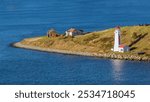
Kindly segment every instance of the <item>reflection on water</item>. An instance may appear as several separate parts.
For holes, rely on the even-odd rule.
[[[112,75],[115,81],[116,80],[117,81],[122,79],[122,74],[124,73],[122,73],[124,65],[124,60],[111,60],[113,70],[112,71]]]

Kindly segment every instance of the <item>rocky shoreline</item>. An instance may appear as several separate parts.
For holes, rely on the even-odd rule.
[[[86,56],[90,56],[104,58],[118,59],[125,60],[130,60],[145,61],[150,61],[150,58],[149,57],[134,55],[127,55],[112,53],[102,53],[104,54],[96,53],[82,52],[69,51],[65,50],[52,49],[48,48],[43,48],[35,46],[31,46],[22,44],[19,42],[17,43],[12,44],[13,47],[28,49],[41,51],[46,52],[52,52],[57,53],[68,54],[77,55]]]

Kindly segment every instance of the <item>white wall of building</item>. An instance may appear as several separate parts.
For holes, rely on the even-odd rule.
[[[119,29],[116,29],[114,33],[115,35],[114,47],[114,51],[119,51],[120,40],[121,32]]]

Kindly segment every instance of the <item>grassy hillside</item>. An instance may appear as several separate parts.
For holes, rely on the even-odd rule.
[[[73,37],[63,37],[65,36],[55,37],[49,38],[45,36],[43,37],[36,38],[32,38],[26,39],[21,42],[23,44],[34,46],[38,46],[40,47],[57,49],[73,51],[87,52],[106,53],[111,52],[111,48],[113,47],[114,39],[114,30],[116,29],[109,29],[105,30],[96,32],[88,33],[90,34],[76,36],[72,38]],[[145,52],[146,57],[147,56],[150,56],[150,26],[127,26],[125,27],[121,27],[122,34],[121,36],[121,40],[122,44],[131,45],[131,51],[126,54],[135,54],[138,52]]]

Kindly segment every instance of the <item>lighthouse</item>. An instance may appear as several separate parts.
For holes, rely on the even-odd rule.
[[[118,25],[115,29],[114,34],[115,38],[114,36],[114,48],[112,48],[112,51],[117,52],[128,52],[130,50],[129,46],[121,44],[121,31],[119,26]]]
[[[114,49],[112,50],[116,51],[119,51],[119,47],[121,43],[121,31],[119,26],[118,25],[115,29],[114,35],[115,35],[114,41],[115,39],[114,44]]]

